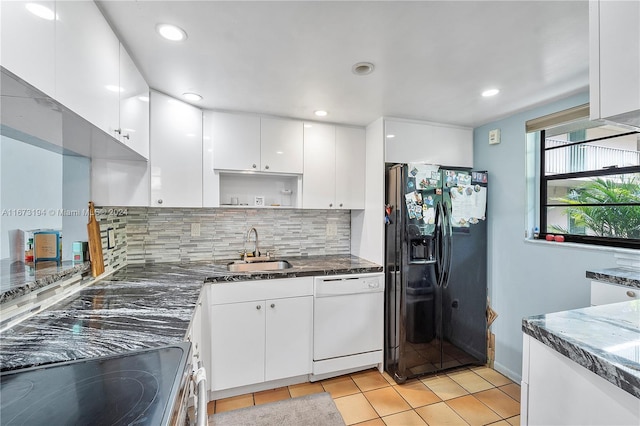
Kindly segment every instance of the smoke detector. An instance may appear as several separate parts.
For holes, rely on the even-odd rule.
[[[371,74],[374,70],[374,64],[373,64],[369,62],[360,62],[355,64],[352,68],[352,72],[357,75],[366,75]]]

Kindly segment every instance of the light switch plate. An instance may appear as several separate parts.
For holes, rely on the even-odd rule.
[[[198,237],[201,235],[200,228],[200,223],[192,223],[191,226],[191,236],[194,237]]]
[[[489,131],[489,145],[498,144],[501,142],[500,137],[500,129],[494,129]]]
[[[326,236],[331,236],[329,237],[336,236],[337,236],[337,224],[335,223],[327,223],[326,228]]]

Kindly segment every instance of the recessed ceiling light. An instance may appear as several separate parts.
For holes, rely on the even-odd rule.
[[[304,128],[312,128],[312,124],[306,123],[304,124]]]
[[[138,100],[142,101],[143,102],[149,102],[149,97],[147,96],[138,96]]]
[[[174,25],[168,24],[156,24],[156,31],[164,38],[171,41],[182,41],[187,39],[187,35],[184,30]]]
[[[314,113],[316,116],[323,117],[328,115],[328,112],[324,110],[318,110],[314,111]]]
[[[395,135],[393,134],[389,134],[385,136],[388,138],[395,138]]]
[[[188,93],[183,93],[183,97],[188,100],[191,101],[199,101],[203,99],[201,95],[195,93],[187,92]]]
[[[24,6],[28,11],[36,16],[46,20],[54,20],[56,17],[55,13],[49,8],[43,5],[36,3],[28,3]]]
[[[497,89],[489,89],[482,92],[482,96],[485,97],[489,97],[497,95],[499,92],[499,90]]]
[[[357,75],[366,75],[371,74],[374,70],[374,64],[373,64],[369,62],[360,62],[355,64],[354,64],[352,68],[352,72]]]
[[[115,92],[120,93],[124,91],[125,90],[121,87],[116,85],[108,85],[104,87],[111,92]]]
[[[285,153],[282,151],[275,151],[277,152],[275,153],[280,155]]]

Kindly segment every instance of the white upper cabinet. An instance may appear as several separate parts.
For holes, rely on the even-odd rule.
[[[603,119],[618,123],[640,127],[640,1],[603,1],[591,0],[589,4],[590,24],[590,115],[592,120]]]
[[[350,209],[364,209],[365,205],[365,158],[366,140],[365,129],[336,126],[336,148],[335,167],[336,173],[335,200],[337,208]]]
[[[120,93],[119,72],[120,45],[119,41],[98,9],[94,2],[87,1],[77,2],[60,1],[56,3],[55,58],[56,98],[62,104],[112,136],[117,137],[116,131],[119,127],[119,97]]]
[[[151,207],[202,207],[202,110],[158,92],[151,91],[150,163],[151,167]]]
[[[120,44],[119,86],[122,90],[120,93],[119,126],[116,137],[122,142],[147,159],[149,158],[149,87],[124,47]]]
[[[213,152],[213,168],[227,170],[260,170],[260,120],[258,116],[208,111],[206,114]]]
[[[303,137],[302,122],[293,120],[270,118],[261,118],[255,115],[215,112],[207,112],[211,122],[211,134],[213,149],[213,168],[219,170],[250,170],[274,173],[301,174],[303,170]]]
[[[36,4],[48,9],[51,13],[50,19],[38,17],[26,9],[27,2],[21,2],[3,1],[1,5],[1,20],[2,36],[0,46],[0,61],[1,65],[30,84],[51,97],[55,97],[55,30],[56,22],[54,18],[56,7],[55,1],[41,1]]]
[[[265,172],[303,174],[303,123],[299,121],[270,118],[261,118],[261,142],[260,146],[261,160],[261,170]]]
[[[364,209],[365,160],[365,129],[344,127],[325,124],[311,123],[304,126],[304,163],[303,186],[303,208],[338,209]]]
[[[304,126],[304,164],[303,187],[303,208],[313,208],[326,209],[333,208],[335,204],[336,166],[336,151],[335,147],[336,133],[335,125],[311,123]]]
[[[473,129],[422,122],[387,119],[384,123],[385,149],[385,162],[400,163],[420,162],[446,166],[473,167]]]

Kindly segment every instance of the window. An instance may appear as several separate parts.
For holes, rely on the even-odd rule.
[[[640,248],[640,132],[608,124],[589,122],[586,118],[549,126],[539,131],[539,219],[541,235],[552,234],[565,236],[565,241],[633,248]]]

